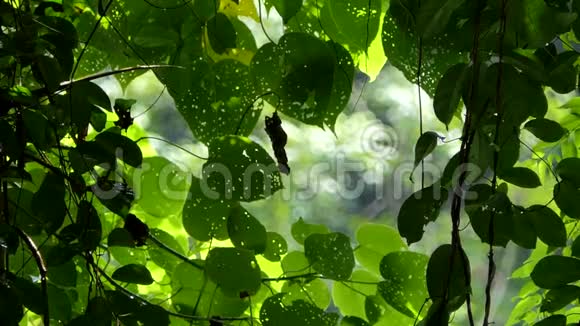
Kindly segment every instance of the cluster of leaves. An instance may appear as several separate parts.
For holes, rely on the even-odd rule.
[[[274,0],[255,3],[249,0],[103,0],[47,1],[1,1],[0,105],[0,240],[0,319],[9,326],[36,315],[48,322],[70,325],[122,323],[132,325],[198,324],[203,325],[356,325],[407,324],[420,319],[423,325],[446,325],[454,311],[469,303],[471,270],[455,228],[451,243],[439,246],[430,257],[408,250],[400,235],[410,244],[422,239],[424,225],[435,220],[450,196],[455,227],[463,198],[457,190],[456,173],[466,162],[477,166],[477,172],[459,173],[460,187],[467,178],[472,186],[463,206],[478,237],[493,246],[505,246],[510,240],[523,248],[540,248],[537,239],[554,251],[569,244],[571,222],[579,218],[580,160],[572,154],[546,152],[540,164],[552,174],[539,176],[530,167],[518,166],[522,128],[544,142],[561,144],[566,135],[575,134],[575,118],[568,127],[546,117],[548,110],[544,87],[564,94],[577,88],[577,52],[553,40],[574,39],[580,3],[535,0],[494,2],[450,0],[349,1],[337,0]],[[268,198],[284,187],[277,165],[265,149],[248,138],[257,123],[265,100],[287,117],[312,125],[331,128],[350,98],[355,65],[364,70],[375,40],[380,40],[390,62],[434,97],[435,114],[447,126],[465,110],[462,150],[449,161],[442,179],[407,198],[398,217],[399,232],[385,226],[367,224],[357,231],[355,248],[349,236],[298,220],[290,231],[303,250],[289,252],[286,238],[268,230],[242,204]],[[116,72],[123,86],[145,69],[151,69],[168,90],[195,137],[208,147],[209,155],[197,179],[164,158],[146,154],[131,134],[133,98],[113,101],[91,80]],[[541,253],[531,275],[535,293],[548,289],[539,310],[554,313],[579,297],[579,240],[561,255]],[[553,180],[553,200],[523,208],[508,197],[508,184],[530,189]],[[416,166],[437,147],[438,134],[427,130],[416,143]],[[263,11],[275,9],[282,16],[284,34],[274,41],[265,29]],[[161,217],[175,222],[189,241],[153,225]],[[271,41],[258,47],[253,31],[242,20],[258,23]],[[558,313],[541,322],[546,325],[565,325],[567,316]],[[195,240],[194,252],[183,247]],[[329,312],[331,300],[340,313]]]

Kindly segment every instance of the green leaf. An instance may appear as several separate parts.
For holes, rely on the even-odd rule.
[[[79,203],[76,222],[80,229],[79,240],[84,250],[90,251],[94,251],[100,243],[102,235],[102,225],[98,214],[92,204],[86,201],[82,201]]]
[[[151,260],[160,267],[165,270],[167,274],[171,275],[176,266],[182,261],[174,255],[170,253],[165,249],[158,246],[150,246],[148,250]],[[182,247],[172,235],[160,229],[154,228],[150,230],[150,234],[162,243],[176,252],[180,254],[185,255],[185,253]]]
[[[251,250],[256,254],[259,254],[265,251],[267,244],[267,235],[265,227],[252,215],[248,212],[239,204],[235,204],[230,210],[230,212],[227,223],[228,234],[235,247]]]
[[[271,2],[276,9],[276,10],[280,15],[283,19],[284,23],[286,23],[299,12],[303,4],[303,0],[271,0]]]
[[[134,247],[135,243],[130,233],[126,229],[122,228],[115,228],[109,233],[107,242],[109,247],[115,246],[128,247]]]
[[[285,294],[283,301],[286,303],[290,303],[297,300],[301,300],[313,303],[320,309],[325,309],[329,306],[331,299],[328,285],[322,279],[314,279],[303,284],[301,281],[286,281],[282,287],[281,292]]]
[[[415,155],[414,168],[416,168],[423,159],[429,155],[435,148],[437,144],[438,137],[439,137],[437,133],[431,131],[427,131],[420,136],[415,146]]]
[[[534,324],[534,326],[566,326],[566,321],[567,319],[565,315],[552,315]]]
[[[16,293],[16,291],[9,286],[1,283],[0,288],[0,318],[2,318],[2,321],[8,325],[16,325],[20,322],[24,315],[24,308]]]
[[[113,313],[111,310],[110,303],[105,297],[101,296],[97,296],[90,299],[85,314],[87,318],[87,322],[97,325],[101,326],[110,325],[113,321]],[[83,325],[79,323],[79,326]]]
[[[536,245],[537,234],[531,219],[528,213],[527,212],[514,212],[513,219],[513,233],[511,239],[513,242],[522,247],[528,249],[534,249]]]
[[[147,157],[142,161],[141,170],[134,171],[133,176],[133,182],[139,185],[135,190],[136,204],[138,204],[144,211],[153,216],[163,218],[177,214],[181,211],[188,195],[188,186],[190,175],[173,163],[166,159],[161,157]]]
[[[79,276],[76,269],[76,265],[73,258],[73,260],[70,260],[63,264],[51,267],[47,269],[47,276],[51,283],[59,286],[66,287],[76,287]]]
[[[449,324],[450,320],[450,312],[443,303],[442,299],[436,298],[433,303],[429,308],[427,315],[419,324],[421,326],[444,326]]]
[[[194,1],[193,6],[193,11],[197,19],[200,19],[205,22],[212,18],[217,13],[220,6],[220,0],[208,0],[206,1]]]
[[[47,289],[48,294],[49,310],[49,316],[54,320],[62,320],[66,321],[70,319],[72,314],[72,307],[70,298],[64,290],[49,283]]]
[[[572,302],[580,297],[580,287],[573,285],[566,285],[548,291],[545,296],[542,302],[540,309],[541,312],[547,312],[552,313],[557,311],[563,308]]]
[[[350,316],[345,316],[341,321],[340,326],[370,326],[370,324],[366,321],[365,320],[358,317]]]
[[[577,82],[578,72],[575,66],[574,66],[579,56],[575,51],[566,51],[565,52],[559,53],[550,63],[547,68],[548,74],[546,84],[552,88],[555,91],[561,94],[566,94],[571,92],[577,88]]]
[[[292,276],[308,274],[311,270],[310,268],[310,264],[303,252],[297,251],[293,251],[284,256],[281,262],[281,266],[285,276]]]
[[[21,302],[26,308],[35,313],[40,315],[44,313],[45,309],[45,304],[41,289],[39,285],[33,283],[29,280],[21,277],[17,277],[10,283],[13,287],[15,294],[17,294],[18,298],[17,302]]]
[[[500,178],[510,183],[519,187],[526,188],[536,188],[542,185],[538,176],[535,172],[528,168],[522,167],[513,167],[505,170],[502,170],[500,174]]]
[[[220,240],[224,240],[228,238],[227,227],[227,219],[229,215],[231,204],[221,199],[214,199],[208,196],[207,189],[201,187],[206,185],[199,179],[193,176],[188,198],[183,206],[182,216],[182,220],[185,231],[196,240],[203,241],[208,241],[213,238]]]
[[[258,265],[252,252],[248,250],[236,248],[213,248],[207,255],[205,268],[209,279],[216,283],[226,294],[233,296],[238,296],[242,293],[255,294],[261,286],[261,273]]]
[[[42,35],[43,38],[48,41],[53,43],[57,43],[67,48],[74,49],[78,44],[78,37],[77,32],[74,25],[68,20],[64,18],[56,16],[50,16],[41,16],[36,18],[38,23],[44,28],[47,33]],[[58,43],[53,41],[58,38]]]
[[[143,158],[141,151],[137,144],[132,140],[116,132],[117,128],[112,128],[104,132],[99,133],[95,138],[95,142],[103,148],[108,153],[114,157],[117,157],[126,163],[133,167],[138,167],[142,164]]]
[[[326,313],[321,309],[311,304],[301,300],[295,301],[290,305],[284,305],[282,302],[284,294],[276,294],[265,300],[260,311],[260,321],[263,326],[292,326],[296,325],[313,326],[335,326],[338,321],[338,315],[331,313]]]
[[[291,232],[292,236],[299,244],[303,245],[306,238],[313,234],[326,234],[330,232],[327,226],[322,224],[310,224],[305,222],[301,216],[299,220],[292,224],[291,228]]]
[[[0,120],[0,130],[3,132],[0,132],[0,144],[5,152],[7,156],[14,157],[19,157],[21,151],[18,140],[15,133],[14,134],[14,129],[8,122],[4,120]]]
[[[428,292],[431,299],[443,298],[446,291],[447,280],[449,280],[447,293],[449,299],[447,307],[450,312],[459,309],[466,300],[466,295],[472,291],[467,285],[471,274],[471,269],[467,255],[462,251],[454,250],[450,244],[440,245],[432,254],[427,265],[426,277]],[[450,270],[450,260],[452,256],[454,262]]]
[[[513,231],[513,216],[512,205],[509,199],[505,193],[501,192],[493,194],[491,187],[486,184],[477,184],[468,190],[477,198],[472,200],[470,199],[465,201],[465,210],[469,216],[472,227],[481,240],[486,243],[490,243],[490,236],[489,231],[491,219],[493,218],[493,245],[498,246],[505,247],[511,238]]]
[[[577,17],[577,13],[564,12],[548,7],[545,1],[539,0],[525,1],[527,0],[519,0],[510,5],[512,16],[512,24],[506,33],[511,33],[518,32],[520,39],[516,40],[520,45],[525,44],[527,48],[536,48],[541,47],[552,40],[557,35],[565,33],[570,30],[572,24]]]
[[[280,261],[282,256],[288,252],[288,246],[286,240],[279,234],[275,232],[267,232],[267,239],[265,251],[261,254],[268,260],[274,262]]]
[[[209,158],[203,166],[202,174],[203,186],[202,190],[209,194],[211,199],[222,199],[238,201],[253,201],[266,198],[271,196],[283,187],[277,165],[263,148],[249,139],[244,137],[230,135],[215,139],[209,144]]]
[[[236,48],[236,43],[237,39],[236,32],[232,23],[227,16],[222,13],[218,13],[207,22],[207,31],[212,48],[217,54],[222,54],[226,52],[226,50]]]
[[[530,116],[538,118],[542,118],[546,114],[548,107],[547,100],[541,85],[539,82],[533,80],[523,73],[518,71],[514,66],[507,64],[502,64],[501,70],[502,78],[500,93],[501,106],[503,111],[502,116],[502,123],[501,127],[506,128],[504,133],[500,132],[500,136],[512,136],[514,127],[519,129],[520,124],[527,120]],[[500,72],[500,64],[495,64],[487,69],[484,84],[487,88],[493,102],[496,103],[498,94],[495,86]]]
[[[580,205],[578,205],[578,201],[580,198],[580,190],[578,190],[577,185],[566,179],[555,185],[553,190],[554,200],[563,213],[574,219],[580,219]]]
[[[65,201],[65,196],[66,192],[64,178],[50,172],[46,174],[46,175],[39,189],[34,195],[32,199],[32,209],[38,219],[43,222],[44,229],[50,234],[55,232],[62,226],[67,211],[67,207]]]
[[[380,265],[381,261],[386,254],[395,251],[407,250],[407,246],[400,237],[398,231],[388,226],[379,224],[365,223],[356,231],[356,237],[358,244],[354,253],[357,261],[364,267],[378,275],[380,274]]]
[[[420,241],[424,232],[423,228],[427,224],[436,220],[439,214],[439,210],[442,204],[446,201],[448,194],[446,190],[439,187],[430,186],[415,193],[408,197],[402,205],[398,214],[398,229],[401,236],[407,239],[407,244],[411,244]]]
[[[420,6],[417,15],[417,28],[418,32],[422,37],[427,39],[439,34],[441,34],[448,24],[453,12],[462,4],[462,0],[429,0]]]
[[[355,266],[354,254],[350,244],[350,240],[346,235],[336,232],[327,234],[312,234],[304,241],[304,251],[307,258],[313,269],[322,274],[326,277],[337,280],[345,280],[349,278]]]
[[[396,1],[390,3],[389,9],[384,19],[382,31],[382,41],[385,54],[393,66],[399,69],[410,82],[416,83],[419,52],[418,41],[418,36],[415,30],[414,19],[416,12],[414,7],[410,10],[408,5],[414,1],[406,1],[404,2]],[[421,50],[423,54],[429,54],[429,68],[423,65],[421,81],[422,88],[432,97],[435,95],[438,82],[447,70],[452,66],[458,63],[467,61],[466,56],[449,45],[457,43],[459,40],[454,37],[456,35],[442,35],[434,37],[427,42],[423,42]]]
[[[367,296],[365,300],[365,312],[368,320],[373,324],[375,324],[381,316],[382,313],[379,298],[375,296]],[[380,285],[379,288],[380,290]]]
[[[355,270],[352,274],[351,279],[354,283],[334,282],[332,292],[332,297],[334,305],[338,308],[342,315],[346,315],[355,316],[366,320],[368,318],[366,312],[366,297],[375,295],[377,292],[377,285],[380,280],[378,276],[364,270]]]
[[[170,325],[169,313],[162,307],[157,305],[150,304],[146,304],[139,307],[135,312],[135,317],[145,326],[166,326]]]
[[[37,111],[27,109],[22,111],[22,117],[27,135],[30,137],[30,141],[37,146],[42,149],[46,149],[50,146],[56,143],[56,138],[53,131],[51,130],[49,122],[47,118],[39,112]]]
[[[321,127],[326,125],[333,129],[337,118],[347,104],[350,97],[353,78],[354,64],[350,54],[339,44],[331,42],[326,43],[315,37],[301,33],[286,33],[276,45],[269,43],[261,47],[252,60],[250,68],[260,94],[275,92],[277,96],[272,98],[277,108],[283,113],[302,122]]]
[[[154,281],[148,269],[144,265],[138,264],[129,264],[116,269],[111,276],[115,280],[122,282],[132,283],[144,285],[151,285]]]
[[[580,280],[580,259],[572,257],[558,256],[548,256],[541,259],[535,266],[531,274],[531,278],[538,287],[548,289],[553,289]]]
[[[378,0],[324,0],[324,4],[320,10],[320,23],[328,35],[333,41],[347,46],[351,53],[367,52],[370,45],[377,35],[380,25],[380,18],[382,10],[382,1]]]
[[[7,249],[10,254],[14,255],[18,249],[20,240],[19,236],[14,227],[8,224],[2,223],[4,224],[0,224],[0,243]]]
[[[30,235],[37,235],[41,233],[43,228],[43,222],[36,217],[33,208],[33,202],[34,194],[27,190],[20,188],[9,188],[7,194],[9,201],[8,208],[11,216],[14,218],[15,224],[17,226]]]
[[[433,105],[435,113],[438,119],[448,127],[448,126],[459,107],[459,102],[461,98],[467,71],[467,65],[463,63],[459,63],[449,68],[438,82],[433,101]]]
[[[209,280],[205,272],[187,263],[183,262],[177,266],[173,274],[172,281],[172,287],[174,295],[172,299],[174,308],[182,313],[190,314],[197,313],[204,315],[214,314],[221,316],[240,316],[249,306],[248,299],[238,296],[226,296],[224,293],[213,281]],[[251,300],[259,300],[256,293]],[[197,260],[198,264],[203,265],[204,262]],[[193,312],[196,305],[197,309]]]
[[[566,158],[559,161],[555,171],[563,180],[569,181],[575,185],[576,187],[580,187],[580,158],[570,157],[571,158]]]
[[[392,252],[383,257],[380,264],[380,271],[381,275],[385,280],[378,285],[378,291],[388,304],[402,313],[414,319],[418,315],[427,295],[428,297],[425,276],[425,272],[429,258],[421,253],[408,252]]]
[[[548,119],[540,118],[538,119],[530,120],[525,124],[524,128],[531,132],[535,136],[543,141],[548,142],[555,142],[561,139],[565,135],[566,131],[560,124],[554,121]]]
[[[36,57],[36,61],[40,75],[38,79],[45,84],[49,92],[55,92],[59,88],[60,84],[65,78],[64,74],[59,63],[55,58],[44,55]]]
[[[576,237],[576,238],[572,244],[571,247],[571,255],[575,257],[580,258],[580,235]]]
[[[561,247],[566,246],[567,238],[567,234],[565,226],[561,218],[550,208],[542,205],[536,205],[529,207],[522,216],[530,221],[538,237],[547,245],[555,247]]]
[[[195,137],[206,144],[210,144],[214,138],[235,134],[245,136],[251,133],[260,115],[262,107],[258,105],[254,105],[260,95],[266,92],[257,93],[250,72],[250,68],[237,60],[229,59],[221,60],[210,66],[196,56],[193,60],[200,61],[194,66],[188,69],[194,70],[189,77],[182,77],[176,74],[171,74],[172,80],[168,80],[170,89],[174,98],[178,109],[188,123]],[[191,66],[191,62],[184,62],[184,64]],[[192,78],[188,85],[186,78]]]

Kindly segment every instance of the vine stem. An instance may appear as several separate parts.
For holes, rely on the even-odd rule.
[[[41,254],[33,240],[22,230],[14,225],[14,228],[20,237],[27,246],[35,260],[40,274],[41,288],[42,295],[43,299],[43,307],[44,311],[43,318],[43,322],[45,326],[48,326],[50,322],[49,313],[48,293],[47,288],[47,269]]]
[[[466,291],[465,295],[469,325],[475,326],[471,304],[471,272],[461,243],[460,230],[461,212],[463,196],[462,191],[467,175],[467,171],[461,171],[457,185],[453,189],[453,194],[451,206],[451,218],[452,224],[451,245],[452,249],[449,261],[448,273],[445,285],[445,290],[443,299],[444,307],[449,303],[449,286],[451,282],[451,272],[455,263],[456,254],[461,260],[465,282]],[[478,85],[480,68],[479,55],[479,46],[480,24],[482,5],[482,1],[478,0],[475,10],[473,44],[470,56],[472,63],[473,72],[470,86],[465,120],[462,132],[462,139],[460,149],[460,161],[459,168],[462,169],[469,161],[469,155],[474,135],[471,129],[473,108],[477,97]]]
[[[498,40],[498,73],[496,83],[496,122],[494,140],[494,145],[498,144],[499,139],[500,125],[503,112],[501,90],[503,70],[503,45],[506,28],[507,18],[506,12],[507,0],[501,0],[500,24],[500,28]],[[488,267],[487,279],[485,289],[485,309],[483,322],[483,326],[488,326],[490,314],[492,298],[492,286],[495,275],[496,265],[495,266],[493,245],[495,236],[494,231],[494,225],[495,211],[491,211],[488,229],[489,238]],[[497,171],[499,158],[499,154],[498,150],[494,150],[493,157],[493,175],[491,187],[492,187],[492,194],[496,194],[497,184]]]

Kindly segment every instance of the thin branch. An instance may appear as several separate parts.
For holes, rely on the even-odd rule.
[[[268,34],[263,23],[262,16],[262,0],[258,0],[258,7],[260,23],[262,30],[266,37],[270,42],[274,44],[274,42]]]
[[[208,160],[208,158],[203,157],[196,154],[180,146],[162,138],[160,138],[152,136],[144,136],[146,137],[141,137],[136,140],[135,139],[135,143],[138,143],[143,140],[147,140],[151,139],[161,141],[171,145],[197,158],[204,160]]]
[[[33,240],[22,230],[14,225],[14,228],[20,237],[27,246],[35,260],[40,274],[41,285],[41,289],[43,298],[44,309],[43,320],[45,326],[48,326],[50,322],[49,313],[49,308],[47,288],[47,269],[41,254],[38,249]]]
[[[290,276],[274,278],[262,278],[262,282],[277,282],[294,280],[298,279],[309,278],[313,277],[316,278],[321,278],[321,275],[317,273],[308,273],[306,274],[305,274]]]
[[[198,269],[203,270],[205,268],[187,257],[184,256],[178,252],[168,246],[152,235],[150,233],[149,237],[156,245],[165,250],[176,257],[177,258],[185,262]]]
[[[137,66],[121,68],[116,70],[101,72],[86,76],[75,80],[65,81],[59,85],[58,90],[62,90],[67,88],[76,83],[93,80],[114,75],[135,71],[140,70],[145,70],[161,68],[170,68],[185,69],[185,67],[176,65],[139,65]]]
[[[559,178],[549,163],[534,150],[528,145],[520,139],[520,143],[525,147],[533,154],[544,163],[549,170],[552,175],[553,175],[555,179],[559,184]]]

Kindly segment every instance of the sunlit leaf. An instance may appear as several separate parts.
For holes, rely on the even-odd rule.
[[[431,299],[443,298],[446,292],[449,299],[447,307],[450,311],[454,311],[460,308],[465,301],[468,294],[471,290],[467,285],[471,277],[471,269],[469,261],[465,253],[453,248],[453,246],[447,244],[439,246],[432,254],[427,265],[426,279],[429,295]],[[450,259],[453,259],[453,265],[450,265]]]
[[[541,118],[537,119],[531,120],[525,124],[524,128],[528,130],[538,138],[544,141],[549,142],[555,142],[561,139],[565,134],[566,130],[562,128],[560,124],[554,121],[548,119]]]
[[[350,245],[350,239],[345,235],[341,233],[329,233],[327,234],[312,234],[304,241],[304,252],[313,269],[327,277],[338,280],[344,280],[350,277],[355,265],[353,251]]]
[[[410,244],[417,242],[422,238],[425,225],[436,220],[439,214],[439,210],[441,206],[446,199],[448,194],[446,190],[435,186],[431,186],[423,189],[413,194],[405,200],[400,209],[397,220],[399,233],[407,239],[407,243]]]
[[[407,245],[403,241],[399,235],[398,231],[390,227],[385,225],[367,223],[358,228],[356,233],[356,237],[358,244],[354,253],[358,263],[380,276],[379,266],[381,261],[386,254],[390,252],[403,250],[407,249]]]
[[[262,254],[265,258],[271,261],[280,261],[282,255],[286,254],[288,247],[286,240],[279,234],[275,232],[267,232],[267,239],[265,251]]]
[[[535,188],[541,186],[540,180],[538,176],[535,172],[528,168],[522,167],[514,167],[501,171],[500,177],[504,180],[510,183],[523,188]]]
[[[466,64],[460,63],[449,68],[442,77],[440,81],[438,82],[433,103],[435,113],[438,119],[447,126],[448,126],[459,107],[459,103],[461,96],[466,74]]]
[[[566,284],[580,280],[580,260],[574,257],[556,256],[551,255],[543,258],[538,262],[531,273],[531,277],[535,284],[542,288],[551,289],[557,288]]]
[[[541,311],[550,312],[555,312],[559,310],[580,297],[580,287],[572,285],[566,285],[548,291],[545,296],[542,302],[540,309]]]
[[[154,281],[149,270],[143,265],[137,264],[130,264],[121,267],[115,270],[111,276],[114,279],[121,282],[134,283],[138,284],[147,285],[152,284]]]
[[[215,199],[219,199],[243,201],[253,201],[271,196],[283,187],[277,165],[274,161],[262,147],[247,138],[233,135],[214,139],[209,146],[210,157],[204,165],[202,171],[204,191]]]
[[[316,326],[335,326],[338,320],[338,315],[331,313],[327,313],[313,305],[305,301],[300,300],[292,302],[292,305],[282,305],[283,294],[279,294],[270,297],[265,301],[260,311],[260,320],[263,326],[289,326],[293,325]]]
[[[415,318],[428,295],[425,277],[426,266],[429,260],[427,256],[421,254],[410,252],[393,252],[388,254],[381,260],[380,269],[381,275],[385,280],[378,285],[378,292],[384,298],[386,302],[399,311],[412,318]]]
[[[308,238],[312,234],[326,234],[330,232],[326,225],[318,224],[312,224],[304,222],[303,218],[300,216],[299,220],[292,224],[291,228],[291,232],[292,236],[298,243],[303,245],[306,238]]]
[[[214,248],[207,255],[205,266],[208,277],[214,282],[227,294],[234,296],[238,296],[242,293],[247,293],[252,294],[257,292],[261,283],[261,275],[259,267],[252,252],[246,249],[230,248]]]
[[[228,234],[233,244],[237,247],[254,251],[255,254],[263,253],[266,249],[267,243],[267,233],[265,227],[252,215],[241,206],[238,204],[231,207],[227,223]]]

